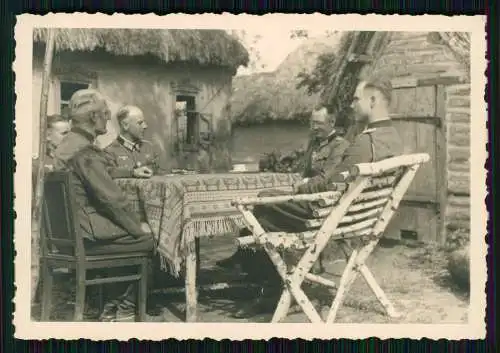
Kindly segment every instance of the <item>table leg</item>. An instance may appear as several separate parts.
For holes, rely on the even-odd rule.
[[[197,251],[196,240],[192,239],[194,240],[188,244],[188,253],[186,257],[186,275],[185,279],[186,297],[186,322],[197,322],[197,289],[196,285],[197,265]]]
[[[197,237],[195,239],[195,243],[196,261],[196,273],[199,274],[200,272],[201,265],[200,256],[200,239],[201,238]]]

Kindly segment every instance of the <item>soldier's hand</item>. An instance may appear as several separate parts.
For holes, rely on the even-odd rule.
[[[309,180],[309,178],[304,178],[299,182],[293,185],[293,191],[295,194],[299,193],[301,187],[305,185]]]
[[[151,234],[152,232],[151,228],[150,227],[147,223],[143,222],[141,224],[141,229],[143,232],[143,233],[147,234]]]
[[[139,167],[133,170],[133,173],[134,177],[141,178],[150,178],[153,174],[153,172],[149,167],[145,166],[141,166],[143,167]]]

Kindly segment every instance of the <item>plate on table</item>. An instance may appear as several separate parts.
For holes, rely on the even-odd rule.
[[[189,175],[198,174],[197,172],[193,170],[177,169],[173,169],[172,171],[172,175]]]

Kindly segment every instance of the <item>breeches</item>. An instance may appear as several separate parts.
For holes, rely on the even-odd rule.
[[[277,232],[281,231],[288,232],[301,232],[306,231],[305,221],[311,218],[311,210],[308,202],[287,202],[287,203],[272,205],[259,205],[254,207],[254,214],[266,232]],[[243,252],[242,266],[244,271],[258,278],[279,283],[281,281],[273,265],[267,255],[261,250],[255,252],[250,250]],[[258,197],[270,196],[291,195],[291,193],[284,192],[280,190],[269,190],[260,193]],[[291,263],[295,263],[300,258],[300,254],[295,254],[291,251],[287,251],[286,257]],[[251,235],[250,229],[243,229],[240,233],[240,237]]]
[[[152,235],[148,234],[137,238],[130,235],[126,235],[112,240],[97,240],[95,241],[85,240],[85,248],[88,255],[110,254],[117,253],[142,252],[148,252],[153,250],[154,244],[154,240]]]
[[[307,202],[287,202],[287,203],[271,205],[259,205],[254,207],[254,214],[266,231],[273,232],[281,231],[290,232],[302,232],[307,230],[305,224],[306,220],[312,218],[310,206]],[[259,193],[259,197],[269,196],[292,195],[292,193],[284,192],[280,190],[270,190]]]

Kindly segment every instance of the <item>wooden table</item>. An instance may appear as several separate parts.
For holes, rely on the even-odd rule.
[[[117,179],[118,183],[139,212],[143,212],[154,234],[157,244],[156,250],[160,257],[163,269],[168,269],[175,276],[179,276],[183,265],[185,266],[186,322],[197,322],[197,287],[196,283],[198,256],[197,252],[199,248],[197,239],[206,236],[214,236],[235,233],[244,226],[242,216],[230,202],[237,197],[255,197],[262,191],[272,189],[291,190],[294,183],[301,179],[299,174],[266,173],[228,173],[223,174],[174,175],[158,176],[147,179]]]

